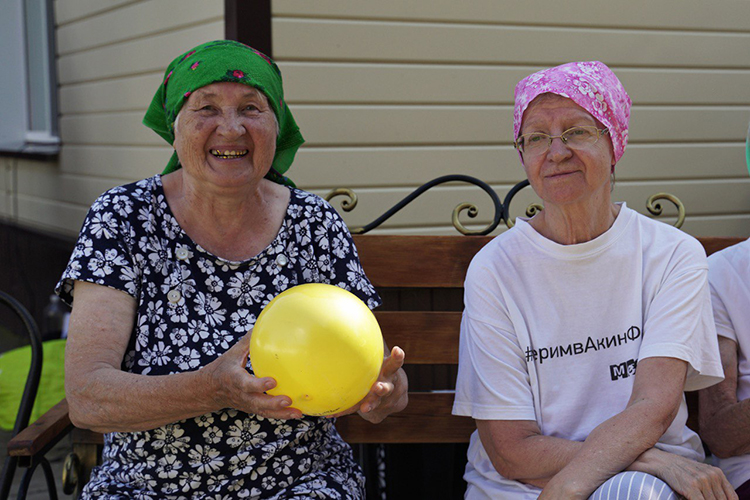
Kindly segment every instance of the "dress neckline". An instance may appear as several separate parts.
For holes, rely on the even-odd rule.
[[[263,249],[257,254],[251,258],[240,261],[231,260],[214,254],[204,248],[199,244],[182,228],[174,214],[167,200],[162,181],[162,174],[158,174],[153,178],[155,179],[156,193],[162,196],[164,207],[164,214],[172,219],[179,232],[175,240],[175,244],[180,242],[180,240],[186,240],[190,246],[211,260],[234,269],[245,266],[252,266],[261,258],[267,254],[279,253],[272,251],[280,248],[284,249],[283,241],[286,237],[285,229],[291,217],[291,207],[296,196],[296,190],[289,186],[283,186],[290,190],[290,195],[282,222],[279,230],[272,241]]]

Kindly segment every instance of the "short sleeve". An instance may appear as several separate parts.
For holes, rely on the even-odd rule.
[[[55,290],[66,303],[73,304],[74,280],[83,281],[105,286],[125,292],[134,297],[138,296],[140,281],[137,268],[134,264],[129,245],[130,225],[126,216],[132,212],[133,203],[126,194],[115,189],[100,196],[91,207],[85,219],[77,241],[67,266]]]
[[[645,311],[643,341],[638,360],[651,357],[671,357],[686,361],[689,365],[685,387],[687,391],[698,390],[715,384],[723,380],[723,371],[719,357],[718,344],[713,318],[707,275],[707,267],[704,256],[699,263],[688,258],[675,265]]]
[[[318,276],[320,281],[338,286],[351,292],[363,301],[371,310],[382,304],[382,300],[367,276],[359,260],[358,253],[350,233],[345,223],[338,213],[324,199],[306,193],[308,205],[305,210],[307,219],[315,222],[311,228],[316,262],[315,272]]]
[[[527,364],[517,337],[512,328],[512,324],[505,309],[500,301],[503,294],[493,288],[497,282],[489,271],[475,263],[470,267],[465,286],[465,309],[462,317],[459,350],[459,367],[453,413],[481,420],[537,420]]]

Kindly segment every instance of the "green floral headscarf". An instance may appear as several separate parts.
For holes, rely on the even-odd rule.
[[[227,82],[240,83],[256,88],[266,96],[279,124],[279,133],[276,143],[276,150],[271,169],[265,177],[280,184],[295,185],[284,174],[289,168],[299,147],[304,140],[292,115],[284,100],[281,72],[271,59],[257,50],[236,41],[219,40],[202,44],[174,59],[167,68],[163,81],[156,93],[143,119],[143,124],[152,129],[170,144],[175,143],[174,123],[178,113],[191,93],[200,88],[216,82]],[[166,174],[181,168],[175,152],[162,174]]]

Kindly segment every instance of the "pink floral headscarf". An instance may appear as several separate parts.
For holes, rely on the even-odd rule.
[[[523,113],[534,98],[543,93],[553,93],[570,99],[587,111],[609,129],[616,162],[621,158],[628,140],[628,129],[630,114],[631,100],[618,78],[605,64],[597,61],[575,62],[543,70],[528,76],[519,82],[515,87],[514,138],[518,137],[522,125]]]

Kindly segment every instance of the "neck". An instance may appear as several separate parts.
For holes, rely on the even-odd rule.
[[[533,228],[545,237],[562,245],[569,245],[582,243],[592,240],[607,231],[613,225],[621,207],[613,204],[608,196],[598,204],[586,203],[565,205],[545,204],[545,208],[529,222]]]
[[[197,184],[181,170],[178,171],[162,178],[166,197],[172,211],[181,227],[194,241],[213,254],[229,260],[241,261],[255,256],[272,241],[279,229],[288,200],[289,193],[287,189],[264,179],[255,185],[227,188],[220,188],[202,183]]]

